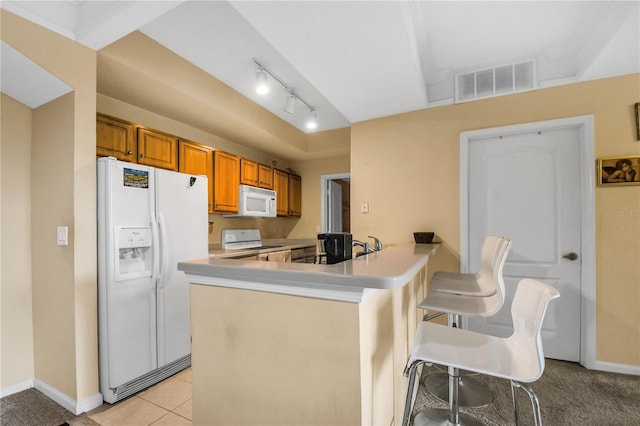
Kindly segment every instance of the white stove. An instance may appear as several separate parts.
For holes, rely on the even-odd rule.
[[[264,249],[281,247],[279,246],[264,246],[262,243],[260,231],[257,229],[222,229],[221,245],[222,249],[228,250],[241,249],[260,248]]]

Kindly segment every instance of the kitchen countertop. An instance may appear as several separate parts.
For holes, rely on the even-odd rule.
[[[346,301],[358,303],[363,300],[366,290],[401,288],[426,264],[428,260],[438,249],[439,244],[422,244],[408,243],[399,245],[386,247],[381,251],[332,265],[276,262],[258,262],[250,260],[232,259],[217,257],[178,263],[178,269],[184,271],[190,283],[242,289],[317,298]],[[309,246],[303,242],[300,247]]]
[[[263,246],[267,246],[270,248],[262,248],[230,249],[222,249],[221,244],[210,244],[209,249],[209,257],[222,259],[223,258],[246,256],[254,254],[259,254],[282,250],[285,249],[293,249],[313,246],[314,248],[317,244],[317,239],[284,239],[266,239],[262,240]]]

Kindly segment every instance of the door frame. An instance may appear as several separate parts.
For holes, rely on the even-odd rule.
[[[327,204],[326,200],[328,195],[327,188],[327,182],[331,180],[344,179],[350,179],[350,172],[342,172],[344,173],[339,173],[323,175],[320,176],[321,193],[321,228],[319,232],[327,232],[328,219]]]
[[[581,271],[580,336],[580,364],[590,369],[608,369],[596,363],[596,326],[595,255],[595,169],[594,146],[594,115],[574,117],[462,132],[460,136],[460,272],[469,272],[469,157],[469,146],[474,140],[511,135],[569,128],[578,128],[580,137],[579,145],[580,155],[579,161],[581,177]]]

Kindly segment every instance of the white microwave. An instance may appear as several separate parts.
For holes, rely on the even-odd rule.
[[[222,215],[225,217],[276,217],[277,213],[276,206],[276,191],[245,185],[239,185],[239,209],[238,214]]]

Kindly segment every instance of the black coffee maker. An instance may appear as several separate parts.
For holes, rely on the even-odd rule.
[[[352,235],[349,233],[325,233],[323,234],[318,234],[318,238],[320,247],[324,247],[324,252],[326,256],[326,264],[333,264],[352,259]]]

